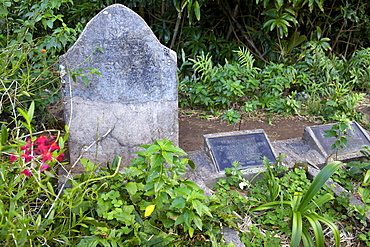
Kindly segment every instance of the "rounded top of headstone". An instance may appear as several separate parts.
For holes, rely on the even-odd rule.
[[[61,68],[67,71],[78,71],[78,76],[66,73],[63,77],[64,93],[67,97],[71,97],[70,92],[75,96],[90,100],[97,100],[107,102],[134,103],[153,101],[177,100],[177,78],[176,53],[161,44],[145,21],[135,12],[121,4],[114,4],[102,10],[90,20],[76,42],[60,59]],[[102,77],[89,73],[95,70],[100,73]],[[71,81],[71,77],[77,81]]]

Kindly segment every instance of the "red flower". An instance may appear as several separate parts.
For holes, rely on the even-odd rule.
[[[30,154],[32,149],[32,145],[33,146],[31,142],[31,139],[28,139],[27,142],[28,143],[20,148],[20,149],[25,151],[25,154]]]
[[[24,158],[25,158],[25,162],[27,163],[33,159],[34,157],[26,153],[24,154],[22,154],[21,157]]]
[[[56,150],[60,149],[60,148],[56,142],[54,142],[50,145],[49,150],[52,151]]]
[[[41,53],[46,53],[48,51],[45,49],[41,49]]]
[[[20,173],[20,174],[24,174],[25,176],[30,177],[31,175],[31,174],[30,170],[26,169],[21,172]]]
[[[61,149],[53,136],[49,138],[44,135],[38,137],[33,143],[29,137],[26,144],[20,148],[24,153],[17,157],[14,153],[9,155],[10,162],[14,162],[18,157],[24,158],[24,161],[27,163],[34,159],[37,159],[37,163],[39,163],[41,159],[40,172],[41,172],[50,168],[50,164],[46,161],[52,162],[54,159],[61,162],[64,156],[64,152],[59,154],[55,151],[53,155],[53,151]],[[25,176],[30,177],[31,173],[29,169],[24,169],[21,173],[27,175]]]
[[[42,160],[43,162],[48,161],[52,161],[52,153],[48,151],[45,152],[41,154]]]
[[[64,159],[62,158],[66,155],[64,153],[60,153],[62,154],[58,154],[60,155],[56,157],[56,160],[60,162]]]
[[[41,172],[48,169],[49,167],[49,165],[47,164],[43,164],[40,168],[40,172]]]
[[[9,157],[10,161],[10,163],[12,163],[17,160],[18,157],[13,154],[12,153]]]

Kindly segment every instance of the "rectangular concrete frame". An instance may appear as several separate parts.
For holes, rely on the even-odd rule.
[[[320,126],[315,126],[313,127],[305,127],[303,135],[303,141],[309,145],[309,146],[317,151],[326,158],[327,158],[333,153],[328,153],[322,145],[320,141],[312,129],[313,128],[318,127]],[[340,160],[345,160],[362,157],[363,156],[360,150],[349,152],[341,151],[341,149],[339,153],[338,151],[338,155],[337,159]],[[356,126],[366,138],[366,141],[368,141],[370,147],[370,137],[366,130],[363,129],[358,123],[354,121],[352,124]],[[329,126],[334,124],[328,124],[326,125],[321,125],[324,126]]]
[[[274,157],[275,158],[277,157],[275,152],[266,134],[263,129],[255,129],[253,130],[234,131],[232,132],[224,132],[212,134],[209,134],[203,135],[204,143],[204,147],[208,156],[210,157],[215,168],[218,172],[219,173],[224,173],[224,171],[220,171],[219,166],[214,156],[214,154],[211,148],[211,145],[209,141],[210,138],[226,137],[233,136],[251,134],[256,134],[260,133],[264,135],[266,139],[268,145],[271,150]],[[249,172],[247,173],[256,174],[258,169],[259,172],[263,166],[257,166],[253,167],[242,167],[238,169],[242,169],[244,170]]]

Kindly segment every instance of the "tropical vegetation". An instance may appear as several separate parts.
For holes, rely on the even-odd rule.
[[[338,139],[334,146],[337,150],[347,143],[345,125],[355,119],[365,127],[369,126],[366,118],[357,111],[358,105],[369,96],[370,58],[369,5],[367,1],[339,0],[332,1],[316,0],[147,0],[124,1],[102,0],[48,0],[42,1],[0,0],[0,244],[6,246],[193,246],[225,246],[220,229],[227,227],[240,231],[240,238],[247,246],[278,245],[335,246],[352,244],[370,246],[369,223],[366,217],[370,210],[369,192],[370,170],[368,149],[363,150],[365,158],[344,164],[337,162],[329,163],[314,180],[303,170],[298,168],[287,171],[279,159],[274,165],[265,160],[266,168],[257,179],[248,182],[237,167],[225,169],[226,178],[218,181],[212,196],[205,196],[203,191],[197,184],[182,177],[188,170],[194,168],[192,161],[181,157],[187,154],[167,140],[157,140],[153,144],[143,146],[136,159],[120,174],[121,158],[117,156],[106,169],[97,170],[98,165],[86,160],[81,160],[86,172],[62,183],[60,173],[67,173],[68,162],[64,156],[67,151],[68,126],[57,125],[52,111],[60,106],[61,88],[58,60],[75,41],[89,20],[106,6],[116,3],[124,4],[138,13],[148,24],[161,42],[178,53],[179,106],[183,108],[199,109],[224,118],[230,123],[237,123],[243,115],[258,111],[282,115],[306,115],[326,121],[341,122],[327,134]],[[364,206],[352,205],[347,196],[336,196],[324,184],[329,177],[336,181],[361,200]]]

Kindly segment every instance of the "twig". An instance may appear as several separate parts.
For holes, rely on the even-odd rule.
[[[79,161],[82,157],[84,153],[85,153],[92,147],[97,143],[106,137],[112,130],[113,129],[108,129],[108,131],[102,136],[89,145],[89,146],[82,149],[82,152],[71,168],[66,176],[66,178],[62,185],[58,192],[58,193],[52,205],[49,210],[45,216],[45,218],[47,218],[51,212],[55,205],[55,203],[59,198],[68,180],[69,179],[73,169],[78,163]],[[119,167],[120,166],[117,166],[117,170]]]

